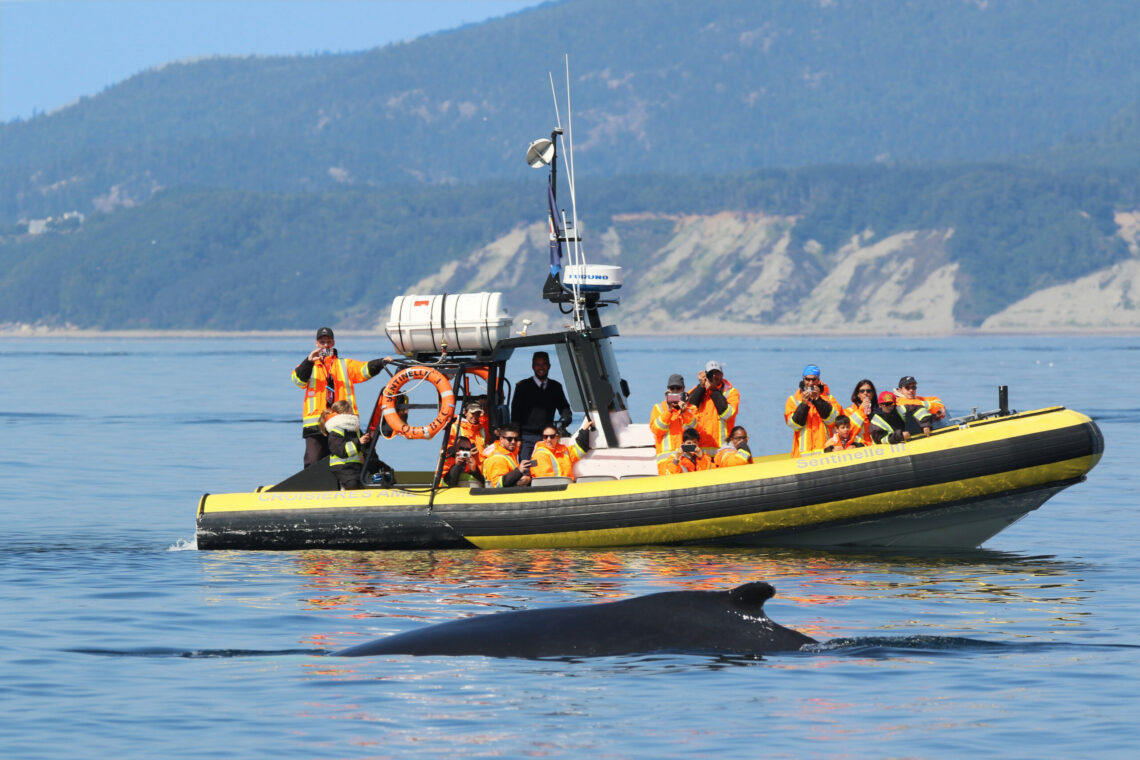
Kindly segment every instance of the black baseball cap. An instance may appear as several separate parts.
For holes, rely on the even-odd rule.
[[[331,327],[324,326],[318,329],[316,333],[316,339],[320,339],[324,337],[333,338],[335,341],[334,333]]]
[[[915,377],[911,376],[904,376],[900,378],[900,379],[897,387],[901,388],[911,384],[917,384]]]

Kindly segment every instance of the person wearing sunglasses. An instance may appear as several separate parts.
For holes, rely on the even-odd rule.
[[[588,418],[578,432],[573,443],[569,446],[562,444],[557,429],[553,426],[547,426],[542,432],[541,439],[535,446],[531,457],[536,463],[531,472],[533,477],[567,477],[572,481],[576,479],[573,469],[574,464],[581,459],[590,448],[589,432],[594,422]]]
[[[748,442],[748,434],[745,428],[737,425],[730,433],[729,444],[718,451],[714,458],[714,463],[717,468],[722,468],[754,463]]]
[[[899,407],[895,394],[890,391],[884,391],[879,395],[877,408],[871,422],[873,440],[876,444],[885,442],[891,444],[896,444],[910,439],[911,435],[906,429],[906,412]],[[924,433],[928,434],[930,430],[929,426],[924,428]]]
[[[922,425],[922,420],[928,416],[935,421],[944,419],[946,415],[946,408],[941,399],[935,396],[917,396],[917,382],[914,376],[903,376],[899,381],[898,387],[895,391],[897,404],[901,406]]]
[[[873,382],[869,379],[864,378],[857,383],[851,395],[851,405],[841,412],[848,417],[852,429],[857,439],[864,445],[870,445],[874,443],[871,431],[870,422],[873,416],[877,400],[878,393]]]
[[[787,398],[785,406],[785,422],[794,431],[791,457],[797,457],[801,452],[818,451],[823,448],[831,434],[834,421],[842,408],[830,393],[828,386],[821,382],[821,371],[818,365],[810,364],[804,368],[798,390]]]
[[[500,488],[530,485],[532,478],[530,470],[536,462],[529,459],[519,461],[518,455],[521,439],[519,427],[513,424],[506,424],[499,429],[500,438],[491,448],[483,463],[483,475],[486,485],[493,488]]]

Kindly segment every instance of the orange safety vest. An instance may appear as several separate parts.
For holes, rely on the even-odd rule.
[[[713,460],[714,464],[716,468],[723,468],[754,463],[752,457],[747,451],[738,449],[730,445],[719,450]]]
[[[305,390],[303,405],[303,429],[319,427],[321,413],[328,407],[327,396],[328,378],[333,377],[335,386],[335,401],[348,400],[352,407],[352,414],[358,414],[355,396],[354,384],[366,381],[370,378],[367,362],[333,357],[326,357],[313,363],[312,373],[307,383],[299,379],[295,369],[292,375],[294,383]]]
[[[506,450],[497,440],[484,460],[482,467],[484,478],[488,487],[502,487],[502,479],[513,470],[518,468],[519,462],[516,455]]]
[[[475,450],[473,455],[476,459],[476,465],[480,464],[482,460],[482,453],[486,446],[483,426],[479,423],[471,424],[464,418],[457,418],[449,427],[449,436],[446,448],[453,446],[459,436],[465,437],[474,445]]]
[[[675,464],[672,457],[671,451],[669,457],[658,463],[658,471],[660,475],[677,474],[714,469],[715,465],[712,458],[705,452],[699,450],[695,462],[684,455],[680,457],[679,464]]]
[[[896,390],[896,404],[905,407],[921,407],[927,409],[937,420],[946,417],[946,408],[940,398],[931,396],[930,397],[916,396],[913,400],[904,396]],[[920,419],[921,415],[916,415],[916,419]]]
[[[831,405],[831,412],[827,419],[822,419],[814,406],[809,404],[808,416],[803,426],[797,425],[793,419],[793,414],[803,400],[802,389],[787,398],[785,408],[785,422],[794,432],[791,456],[796,457],[801,452],[821,450],[831,434],[831,428],[842,407],[830,393],[826,383],[821,388],[820,397]]]
[[[839,439],[838,433],[833,434],[825,443],[823,448],[833,447],[833,450],[844,450],[863,444],[855,429],[852,427],[850,436],[845,442]]]
[[[851,427],[855,437],[863,444],[869,446],[874,444],[871,432],[870,419],[864,413],[861,404],[855,403],[842,412],[851,420]]]
[[[707,392],[697,408],[694,426],[700,433],[699,446],[711,455],[727,444],[730,431],[734,427],[740,404],[739,392],[727,379],[723,379],[720,390],[726,399],[727,405],[723,414],[718,414],[714,403]],[[689,391],[690,396],[697,386]]]
[[[552,446],[548,444],[544,440],[537,443],[531,456],[536,462],[531,474],[535,477],[568,477],[574,481],[573,464],[581,459],[584,453],[575,441],[570,447],[557,442]]]
[[[457,462],[457,458],[454,454],[445,458],[441,471],[440,478],[445,478]],[[471,457],[477,467],[481,470],[479,463],[479,452],[475,450],[472,450]]]
[[[655,437],[657,455],[669,453],[676,449],[681,445],[683,433],[686,428],[693,426],[697,413],[697,408],[690,404],[684,404],[681,409],[676,410],[665,400],[653,406],[650,417],[650,427]]]

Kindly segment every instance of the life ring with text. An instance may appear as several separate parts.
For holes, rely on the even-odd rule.
[[[385,387],[381,404],[381,410],[383,417],[394,433],[409,439],[429,439],[445,427],[454,415],[455,407],[455,398],[453,390],[446,376],[439,371],[429,367],[407,367],[396,373]],[[402,387],[412,380],[425,380],[435,386],[440,398],[439,413],[427,426],[411,426],[398,414],[396,402]]]

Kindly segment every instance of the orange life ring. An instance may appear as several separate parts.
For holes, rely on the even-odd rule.
[[[391,378],[384,390],[381,405],[381,411],[384,419],[395,433],[410,439],[429,439],[445,427],[455,413],[455,399],[453,390],[445,375],[439,371],[429,367],[415,366],[402,369]],[[410,426],[399,414],[396,407],[396,400],[400,393],[401,388],[411,380],[426,380],[434,385],[439,394],[440,402],[439,413],[433,421],[425,426]]]

